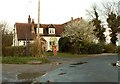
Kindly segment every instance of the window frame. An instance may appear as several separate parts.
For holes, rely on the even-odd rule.
[[[48,30],[49,34],[55,34],[55,28],[49,28],[49,32]]]

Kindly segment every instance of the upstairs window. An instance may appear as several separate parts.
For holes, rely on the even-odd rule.
[[[43,34],[43,28],[37,28],[37,31],[36,31],[38,35],[38,32],[39,30],[39,34]]]
[[[55,28],[49,28],[49,34],[55,34]]]

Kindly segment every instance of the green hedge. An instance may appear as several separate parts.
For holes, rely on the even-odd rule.
[[[64,38],[60,38],[59,43],[59,51],[62,52],[69,52],[71,48],[70,49],[71,45],[70,47],[70,42],[69,38],[65,37]]]
[[[103,46],[104,50],[104,53],[116,53],[117,49],[117,47],[112,44],[107,44]]]
[[[98,54],[103,53],[103,47],[99,44],[86,42],[86,41],[77,42],[75,43],[76,42],[72,43],[70,42],[69,38],[68,38],[64,37],[66,38],[61,38],[59,41],[59,48],[60,52],[65,52],[75,54]]]
[[[98,54],[103,53],[103,49],[101,45],[100,44],[91,43],[84,45],[80,50],[81,54]]]
[[[99,44],[91,44],[88,49],[88,53],[91,54],[99,54],[103,53],[103,49],[101,45]]]
[[[25,56],[26,54],[26,50],[25,52],[26,48],[23,46],[19,46],[17,47],[7,47],[3,48],[2,53],[3,56]]]
[[[118,54],[120,54],[120,46],[118,46],[117,51]]]

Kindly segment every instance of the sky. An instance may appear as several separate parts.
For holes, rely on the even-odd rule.
[[[80,17],[87,18],[86,14],[86,10],[87,10],[91,9],[92,5],[96,3],[96,4],[100,5],[99,4],[103,1],[105,0],[40,0],[40,23],[45,24],[61,24],[66,22],[70,20],[72,18],[70,17],[76,18]],[[30,15],[33,20],[34,18],[35,23],[37,23],[38,11],[38,0],[0,0],[0,11],[1,9],[0,16],[0,22],[3,21],[7,22],[9,25],[13,26],[16,22],[27,23],[28,21],[28,15]]]

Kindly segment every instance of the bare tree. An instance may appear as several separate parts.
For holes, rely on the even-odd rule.
[[[10,32],[6,29],[10,27],[8,26],[7,22],[4,21],[0,23],[0,25],[1,37],[2,41],[1,39],[2,47],[11,46],[13,42],[13,36],[12,32]]]
[[[104,10],[105,14],[107,17],[106,22],[107,20],[108,26],[111,30],[111,34],[110,35],[111,39],[110,39],[112,44],[116,45],[116,41],[118,40],[117,36],[120,23],[119,24],[120,20],[120,16],[118,14],[118,1],[107,1],[106,3],[102,3]]]
[[[108,1],[104,2],[106,1],[102,2],[101,1],[103,8],[103,10],[102,11],[104,15],[108,16],[108,14],[110,14],[112,12],[116,14],[118,14],[118,0],[111,0],[113,1]]]
[[[105,42],[105,34],[104,36],[105,29],[103,25],[102,26],[102,21],[99,19],[101,19],[100,16],[101,15],[100,12],[101,11],[96,4],[94,4],[91,9],[93,10],[87,10],[87,13],[89,13],[89,17],[90,16],[93,23],[95,27],[94,31],[93,29],[95,35],[98,39],[99,43],[104,44]]]

